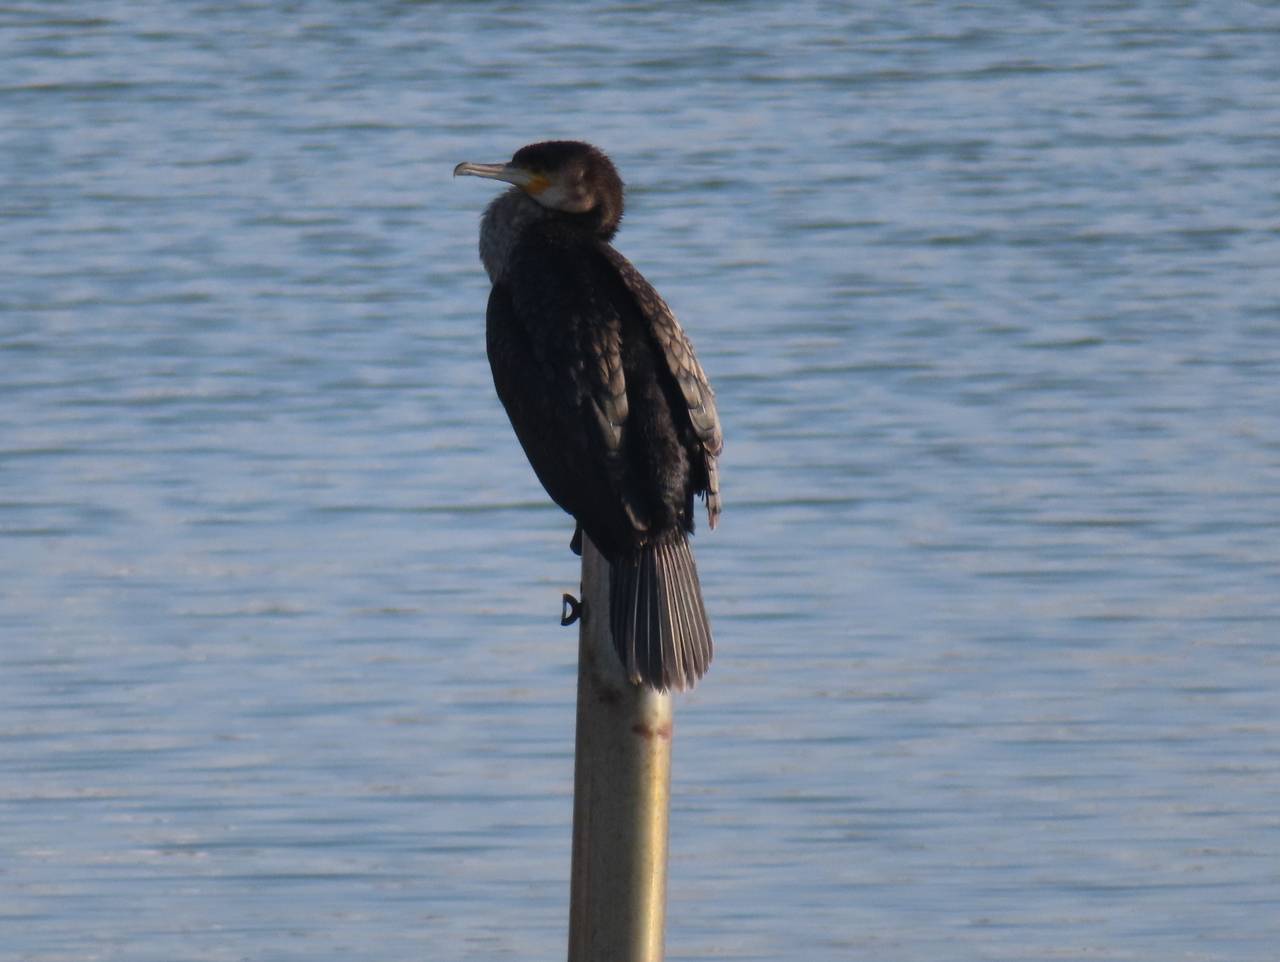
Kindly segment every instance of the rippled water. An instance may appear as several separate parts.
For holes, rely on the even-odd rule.
[[[556,624],[559,593],[577,580],[566,518],[545,502],[492,394],[482,343],[486,283],[473,247],[489,185],[449,178],[458,160],[499,160],[534,139],[584,136],[612,151],[632,189],[620,245],[682,315],[718,388],[726,431],[724,526],[696,542],[720,654],[707,683],[678,706],[668,946],[670,958],[848,960],[1087,959],[1271,961],[1280,942],[1280,189],[1280,16],[1272,4],[701,4],[695,5],[167,4],[105,3],[0,8],[0,759],[0,956],[31,960],[562,958],[567,906],[575,638]]]

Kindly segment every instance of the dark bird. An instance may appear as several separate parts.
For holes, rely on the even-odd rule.
[[[610,245],[623,214],[623,184],[610,158],[588,143],[554,140],[521,148],[507,164],[460,163],[453,172],[503,181],[515,185],[488,205],[480,226],[480,257],[493,284],[487,307],[487,348],[496,390],[533,469],[551,498],[576,519],[575,551],[584,531],[610,564],[610,626],[615,647],[632,681],[661,690],[690,688],[706,672],[712,656],[712,638],[688,537],[694,530],[694,495],[704,495],[712,529],[721,511],[716,463],[723,439],[712,390],[689,341],[670,308],[633,265]]]

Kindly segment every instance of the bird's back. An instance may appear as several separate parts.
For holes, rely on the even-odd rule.
[[[620,255],[603,242],[553,223],[530,228],[512,249],[505,277],[493,287],[488,311],[488,344],[497,390],[536,473],[555,501],[577,518],[607,556],[691,527],[694,492],[707,489],[702,450],[679,385],[649,318],[619,271]]]

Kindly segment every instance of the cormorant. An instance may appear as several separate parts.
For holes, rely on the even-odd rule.
[[[496,390],[534,471],[552,499],[576,519],[575,551],[583,530],[610,564],[611,631],[615,648],[632,681],[660,690],[690,688],[705,673],[712,656],[712,639],[688,537],[694,527],[694,495],[704,495],[711,528],[721,512],[716,463],[723,441],[712,389],[679,322],[652,286],[611,244],[623,213],[623,184],[611,160],[598,148],[576,141],[548,141],[523,147],[505,164],[460,163],[453,171],[514,184],[490,203],[482,219],[479,254],[493,285],[487,307],[486,342]]]

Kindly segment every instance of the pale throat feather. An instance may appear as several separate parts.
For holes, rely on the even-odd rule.
[[[513,187],[496,198],[489,204],[482,218],[479,247],[480,257],[492,283],[503,281],[511,251],[516,241],[525,228],[547,217],[550,212],[519,188]]]

